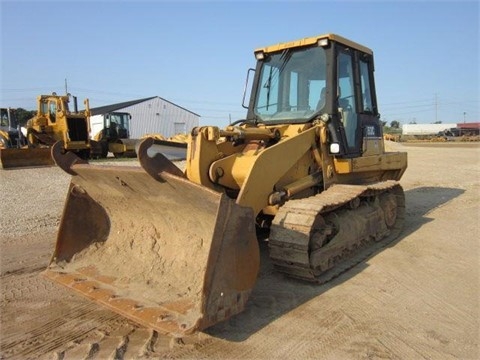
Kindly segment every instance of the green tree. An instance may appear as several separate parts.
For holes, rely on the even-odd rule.
[[[31,110],[31,111],[23,109],[24,108],[18,108],[15,110],[15,114],[19,125],[22,126],[26,126],[27,121],[36,115],[36,110]]]
[[[399,129],[400,127],[400,122],[396,120],[392,120],[394,121],[391,121],[390,126],[392,128]]]

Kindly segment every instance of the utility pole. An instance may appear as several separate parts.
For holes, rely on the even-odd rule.
[[[435,123],[437,123],[438,119],[438,100],[437,93],[435,93]]]
[[[463,118],[465,124],[466,121],[466,112],[463,112]]]

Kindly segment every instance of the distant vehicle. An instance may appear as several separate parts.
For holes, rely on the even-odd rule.
[[[448,138],[452,138],[464,136],[476,136],[480,135],[480,129],[475,127],[457,127],[455,128],[449,128],[439,132],[437,135],[439,137],[443,137],[447,139],[448,141]]]
[[[78,112],[77,99],[73,96],[74,104],[73,109],[69,109],[70,94],[64,95],[59,95],[53,93],[50,95],[41,95],[37,97],[37,112],[35,116],[28,120],[26,128],[26,144],[29,146],[25,148],[6,148],[1,150],[0,154],[1,164],[3,168],[12,168],[30,166],[42,166],[54,164],[50,150],[53,145],[58,141],[62,141],[63,150],[67,152],[73,152],[81,158],[86,159],[90,156],[89,129],[88,119],[90,114],[88,102],[88,98],[84,101],[86,109]]]
[[[0,108],[0,148],[4,149],[7,148],[19,148],[26,145],[26,140],[22,133],[16,117],[16,113],[15,109],[9,108]]]
[[[456,128],[450,128],[439,132],[437,135],[437,137],[441,137],[448,141],[449,140],[453,140],[452,138],[460,136],[460,129]]]
[[[110,151],[116,157],[136,157],[135,149],[136,139],[130,139],[130,126],[131,114],[124,112],[110,112],[110,113],[94,115],[90,116],[90,132],[92,148],[92,158],[106,158]]]

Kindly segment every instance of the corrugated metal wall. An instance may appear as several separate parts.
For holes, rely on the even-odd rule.
[[[132,117],[130,124],[130,138],[139,138],[145,134],[154,133],[161,134],[166,137],[169,137],[179,133],[189,133],[192,128],[199,126],[199,116],[185,109],[163,99],[159,97],[157,97],[141,103],[116,110],[130,113]]]

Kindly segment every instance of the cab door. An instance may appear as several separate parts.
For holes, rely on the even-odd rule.
[[[365,139],[378,138],[382,137],[382,131],[379,119],[376,101],[373,71],[373,56],[346,47],[340,46],[337,50],[337,100],[338,112],[340,116],[341,125],[343,129],[345,146],[345,157],[357,157],[362,155]]]

